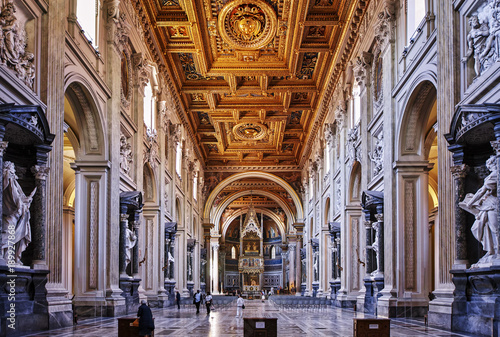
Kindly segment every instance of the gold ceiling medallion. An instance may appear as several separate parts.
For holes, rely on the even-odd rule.
[[[233,127],[233,133],[236,138],[243,140],[257,140],[261,139],[265,137],[267,133],[267,129],[265,125],[259,123],[253,122],[247,122],[243,123],[239,123]]]
[[[267,45],[274,37],[276,33],[277,21],[276,15],[272,7],[264,1],[258,0],[235,0],[226,4],[222,9],[218,18],[218,27],[223,40],[237,49],[258,49]]]

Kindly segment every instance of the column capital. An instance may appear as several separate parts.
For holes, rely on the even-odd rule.
[[[6,141],[0,141],[0,156],[3,156],[4,154],[4,152],[8,145],[8,142]]]
[[[470,170],[470,168],[469,166],[465,164],[460,164],[462,165],[456,165],[451,167],[450,169],[452,173],[454,179],[458,179],[461,178],[461,179],[465,178],[467,174]]]
[[[50,168],[45,166],[38,165],[34,165],[31,169],[31,172],[35,175],[35,179],[40,180],[45,180],[49,172]]]
[[[497,156],[500,155],[500,140],[493,140],[495,141],[491,141],[490,143],[492,147],[495,151]]]

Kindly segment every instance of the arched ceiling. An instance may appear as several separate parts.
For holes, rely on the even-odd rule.
[[[285,168],[297,171],[321,125],[334,86],[352,48],[360,21],[369,1],[335,0],[131,0],[146,31],[146,38],[161,72],[167,72],[178,97],[177,103],[182,107],[183,120],[208,171],[212,168],[226,170],[248,167],[254,169]]]

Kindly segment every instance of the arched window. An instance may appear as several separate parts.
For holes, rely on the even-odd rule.
[[[148,135],[152,135],[156,133],[155,128],[155,118],[156,100],[153,94],[153,90],[151,84],[149,81],[144,90],[144,122],[147,128]]]
[[[352,103],[351,126],[351,128],[354,128],[359,122],[361,116],[360,95],[360,88],[358,84],[354,82],[352,93],[352,98],[353,96]]]
[[[76,16],[77,14],[77,20],[90,44],[96,49],[98,48],[98,28],[99,16],[100,0],[78,0],[77,3]]]
[[[276,251],[274,246],[271,246],[271,252],[270,250],[271,259],[275,259],[276,257]]]
[[[231,257],[232,259],[236,259],[236,249],[234,245],[231,249]]]
[[[182,147],[181,142],[178,142],[176,149],[176,173],[180,176],[181,176],[181,172],[182,164],[181,165],[182,157]]]
[[[407,27],[407,43],[414,42],[411,39],[420,24],[425,16],[425,0],[408,0],[407,3],[406,13]]]
[[[329,146],[328,147],[328,142],[325,142],[324,156],[325,160],[324,162],[325,174],[329,172],[330,170],[330,165],[331,167],[330,160],[330,150],[331,150]]]
[[[194,174],[193,181],[193,190],[192,188],[193,193],[193,197],[196,201],[197,199],[197,190],[198,178],[198,174],[197,170]]]

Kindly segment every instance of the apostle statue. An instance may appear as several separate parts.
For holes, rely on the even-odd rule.
[[[137,237],[132,229],[131,231],[127,226],[126,231],[125,251],[126,260],[125,258],[126,263],[126,267],[131,261],[131,252],[137,241]]]
[[[32,191],[30,195],[26,196],[17,180],[18,178],[16,174],[14,163],[7,161],[4,163],[3,178],[3,210],[2,247],[2,254],[8,262],[14,260],[17,265],[20,264],[21,255],[31,241],[30,210],[29,210],[36,188]],[[14,259],[11,256],[10,247],[13,247],[14,254],[13,255]]]
[[[486,162],[486,166],[491,173],[485,178],[483,186],[474,194],[470,193],[466,195],[463,201],[459,203],[459,207],[475,215],[475,220],[471,230],[475,238],[481,243],[486,254],[478,261],[477,266],[481,263],[486,263],[490,262],[493,256],[498,253],[499,242],[498,241],[498,212],[497,189],[497,179],[498,171],[496,163],[496,156],[491,156]]]

